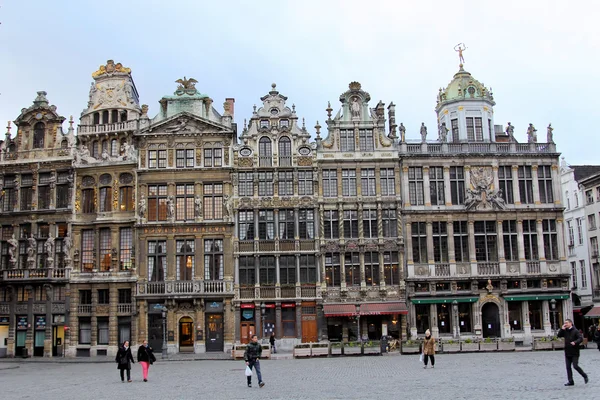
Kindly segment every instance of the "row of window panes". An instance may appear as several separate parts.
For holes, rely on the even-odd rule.
[[[224,252],[222,239],[205,239],[203,248],[204,264],[204,280],[222,280],[224,272]],[[192,280],[195,275],[195,270],[196,252],[194,239],[179,239],[175,241],[176,249],[176,272],[177,280]],[[167,257],[167,244],[166,240],[155,240],[153,241],[148,241],[148,273],[149,281],[163,281],[166,279]]]
[[[34,197],[33,175],[29,174],[20,176],[20,191],[15,188],[15,176],[4,176],[4,182],[3,195],[1,199],[3,211],[13,211],[18,203],[20,205],[19,210],[24,211],[33,209]],[[69,172],[63,171],[57,173],[56,177],[55,196],[55,209],[68,208],[70,203],[70,190],[68,180]],[[52,173],[40,173],[38,177],[37,194],[37,210],[50,209],[51,197],[51,181]]]
[[[345,276],[341,276],[341,265],[342,255],[339,253],[325,253],[325,267],[326,281],[327,285],[335,287],[340,286],[344,277],[346,285],[355,286],[361,285],[360,262],[360,254],[356,252],[348,252],[343,254]],[[365,252],[363,255],[363,262],[365,274],[364,279],[367,285],[379,285],[382,277],[380,275],[380,261],[378,252]],[[389,285],[399,285],[398,252],[383,252],[383,266],[385,283]]]
[[[357,196],[357,174],[356,169],[344,169],[341,171],[342,193],[343,196]],[[376,178],[375,169],[360,169],[361,192],[363,196],[376,196]],[[323,197],[338,197],[338,179],[337,170],[331,170],[323,170],[323,178],[322,182],[323,188]],[[379,176],[381,191],[381,195],[386,196],[390,196],[395,195],[395,174],[393,168],[380,170]]]
[[[81,231],[81,271],[86,272],[91,272],[94,268],[94,255],[96,252],[96,240],[95,236],[96,232],[92,229],[85,229]],[[117,260],[118,260],[119,270],[129,270],[132,266],[133,237],[132,228],[120,228],[119,233],[119,237],[120,251]],[[98,233],[99,237],[99,246],[100,261],[99,265],[100,271],[110,271],[114,255],[112,252],[113,247],[112,238],[112,233],[110,228],[101,228]]]
[[[587,286],[587,276],[585,260],[579,260],[580,269],[581,277],[581,288],[586,290]],[[572,279],[572,287],[574,288],[578,288],[578,279],[577,266],[577,262],[573,261],[572,263],[571,261]]]
[[[344,210],[343,213],[342,225],[344,238],[359,238],[359,224],[362,223],[363,227],[363,238],[373,238],[378,237],[377,211],[373,209],[363,210],[361,220],[358,219],[358,211],[354,210]],[[335,210],[324,210],[324,239],[337,239],[341,237],[340,234],[339,211]],[[390,209],[382,209],[382,233],[383,237],[397,237],[397,225],[396,210]]]
[[[255,237],[263,240],[273,240],[276,236],[280,239],[287,239],[291,240],[295,239],[297,231],[299,239],[314,239],[315,235],[315,213],[313,209],[299,209],[297,214],[298,218],[297,224],[294,210],[290,209],[280,209],[278,213],[277,223],[276,223],[274,210],[260,210],[256,213],[252,210],[240,210],[238,213],[238,238],[241,240],[253,240]]]
[[[260,256],[257,258],[253,256],[241,256],[239,259],[239,282],[241,286],[253,286],[257,283],[264,285],[274,285],[278,283],[276,279],[276,261],[274,256]],[[299,283],[304,284],[317,283],[317,272],[316,257],[313,255],[287,256],[279,256],[279,272],[280,284],[290,286],[296,284],[299,275]]]

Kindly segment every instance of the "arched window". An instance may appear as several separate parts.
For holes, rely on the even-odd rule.
[[[272,145],[271,140],[267,137],[262,137],[259,142],[259,166],[272,166]]]
[[[289,137],[280,137],[278,149],[279,159],[279,166],[292,166],[292,160],[291,141]]]
[[[34,149],[43,148],[44,146],[45,129],[45,125],[43,123],[39,122],[35,124],[34,128],[33,143],[33,147]]]
[[[103,124],[107,124],[109,121],[109,113],[106,109],[102,114],[102,122]]]
[[[112,110],[111,115],[111,123],[117,123],[118,121],[118,117],[119,113],[118,110]]]
[[[98,158],[98,141],[93,141],[92,144],[91,153],[94,158]]]
[[[100,116],[99,112],[97,112],[93,114],[93,124],[96,125],[100,124]]]
[[[111,144],[111,156],[113,157],[117,157],[119,154],[119,147],[118,142],[116,139],[112,139]]]
[[[67,149],[68,147],[68,141],[67,139],[63,139],[61,142],[61,149]]]

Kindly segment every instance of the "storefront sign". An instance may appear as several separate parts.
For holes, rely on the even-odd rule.
[[[44,330],[46,327],[46,317],[44,316],[36,316],[35,329],[38,330]]]
[[[27,330],[27,316],[18,316],[17,319],[17,330]]]
[[[206,304],[206,312],[209,313],[220,313],[224,311],[223,302],[211,301],[213,302],[208,301]]]
[[[294,303],[282,303],[281,307],[284,308],[295,308],[296,306],[296,304]]]
[[[276,308],[276,305],[274,303],[267,303],[269,304],[265,304],[265,308],[274,308],[272,309]]]
[[[53,323],[56,324],[64,324],[65,320],[65,316],[63,315],[53,315]]]
[[[245,320],[253,320],[254,318],[254,310],[250,309],[245,309],[247,310],[242,310],[242,319]]]
[[[242,303],[240,306],[241,309],[253,309],[255,308],[255,304],[253,303]]]
[[[9,316],[0,316],[0,324],[9,324],[10,319]]]

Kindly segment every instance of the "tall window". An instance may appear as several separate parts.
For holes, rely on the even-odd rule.
[[[591,214],[589,215],[588,216],[588,229],[590,230],[594,230],[597,228],[595,214]]]
[[[44,245],[46,240],[49,236],[49,224],[38,224],[38,228],[37,253],[37,265],[40,269],[46,267],[47,255],[46,250]],[[20,253],[23,253],[27,246],[26,241],[21,241],[20,246]],[[25,257],[23,257],[23,261],[25,261]],[[25,235],[29,235],[26,232]],[[29,226],[27,229],[30,230]]]
[[[33,149],[39,149],[44,147],[45,130],[45,126],[43,123],[39,122],[34,125],[33,144]]]
[[[272,166],[272,145],[271,140],[267,137],[262,137],[259,141],[259,166],[264,167],[268,167]]]
[[[582,289],[586,289],[587,287],[587,276],[586,269],[585,260],[580,260],[581,280],[581,285]]]
[[[577,269],[576,265],[577,265],[575,261],[573,261],[572,263],[571,261],[572,279],[572,286],[573,288],[577,288],[578,286],[578,278]]]
[[[106,187],[101,187],[99,192],[100,198],[99,211],[102,212],[108,212],[112,211],[112,189],[111,185]]]
[[[70,203],[70,197],[69,182],[70,176],[69,172],[66,171],[57,173],[56,192],[56,209],[64,208],[68,208]]]
[[[360,130],[359,131],[359,142],[360,150],[364,152],[367,151],[373,151],[374,149],[374,144],[373,131],[370,129],[362,129]]]
[[[157,241],[148,241],[148,265],[149,271],[148,273],[149,281],[164,281],[166,277],[166,240],[159,240]]]
[[[523,220],[522,224],[523,226],[523,234],[525,257],[526,260],[538,260],[539,258],[538,246],[536,220]]]
[[[273,196],[274,192],[273,177],[273,172],[259,172],[259,181],[258,196]]]
[[[298,218],[299,222],[299,239],[314,239],[314,221],[314,209],[300,209]]]
[[[119,147],[118,142],[116,139],[112,139],[114,140],[111,140],[111,155],[112,157],[116,157],[119,155],[120,149],[120,145]]]
[[[380,171],[380,178],[381,196],[395,196],[395,172],[394,168],[381,168]]]
[[[430,185],[430,189],[431,205],[445,205],[445,193],[443,171],[443,167],[430,167],[429,172]]]
[[[409,185],[409,199],[411,205],[424,205],[423,172],[421,167],[409,167],[408,173]]]
[[[358,238],[358,218],[357,211],[353,210],[346,210],[343,212],[344,218],[343,222],[344,226],[344,238]]]
[[[467,137],[468,141],[474,141],[475,139],[474,127],[474,123],[473,118],[466,118]]]
[[[38,181],[38,209],[48,209],[50,206],[50,199],[51,191],[50,184],[52,173],[40,173]]]
[[[130,270],[132,266],[132,257],[133,243],[132,228],[121,228],[120,231],[120,270]]]
[[[148,152],[149,168],[166,168],[167,164],[167,149],[163,150],[149,150]]]
[[[531,204],[534,202],[533,197],[533,190],[532,171],[530,166],[519,166],[518,169],[519,186],[520,196],[521,203],[526,204]]]
[[[15,189],[15,175],[4,175],[4,194],[2,198],[2,210],[6,212],[7,211],[13,211],[16,204],[17,199],[16,195],[17,193]]]
[[[361,169],[361,192],[363,196],[376,196],[376,190],[375,169]]]
[[[451,121],[452,141],[455,142],[459,142],[460,140],[459,134],[458,119],[452,119]]]
[[[278,190],[279,196],[291,196],[294,194],[293,187],[293,171],[278,171]]]
[[[512,220],[506,220],[502,222],[503,230],[503,239],[505,255],[505,259],[508,261],[518,261],[518,238],[516,225],[516,221]]]
[[[339,239],[339,219],[337,210],[324,210],[324,231],[325,239]]]
[[[356,170],[352,169],[343,169],[342,172],[342,192],[343,196],[357,196],[356,174]]]
[[[292,156],[291,141],[289,137],[282,136],[279,140],[279,145],[278,143],[279,151],[279,167],[292,167]]]
[[[355,144],[354,131],[350,129],[348,130],[341,130],[340,133],[340,147],[341,151],[347,152],[350,151],[355,151]]]
[[[389,252],[385,251],[383,259],[384,259],[384,265],[385,283],[388,285],[398,285],[400,281],[399,273],[398,260],[398,252],[393,251]]]
[[[467,117],[466,120],[467,133],[467,137],[469,141],[483,141],[482,118],[478,117]]]
[[[254,176],[252,172],[240,172],[238,175],[238,182],[239,180],[238,188],[238,192],[239,196],[254,196]]]
[[[468,240],[469,236],[467,228],[467,221],[453,221],[453,234],[454,242],[455,258],[457,262],[466,262],[470,261],[469,256],[469,251]]]
[[[258,215],[258,223],[259,239],[264,240],[273,240],[275,236],[274,210],[259,210]]]
[[[569,210],[571,208],[570,203],[569,191],[565,191],[566,208],[566,210]]]
[[[275,257],[273,256],[259,256],[259,281],[261,285],[276,285],[276,280]]]
[[[134,211],[135,208],[133,198],[133,187],[129,186],[124,186],[119,188],[119,199],[120,211]]]
[[[238,236],[240,240],[253,240],[255,235],[254,220],[254,212],[251,210],[240,210],[238,213]]]
[[[331,170],[322,170],[323,176],[323,182],[322,180],[323,188],[323,197],[337,197],[337,170],[333,169]]]
[[[448,248],[447,227],[447,223],[443,221],[435,221],[432,223],[433,233],[433,243],[434,261],[437,263],[444,263],[448,262]]]
[[[475,221],[474,225],[475,237],[476,261],[498,261],[497,246],[496,221]]]
[[[194,184],[178,184],[176,187],[176,219],[181,221],[194,219]]]
[[[417,264],[425,264],[428,262],[427,257],[427,243],[426,222],[412,222],[411,225],[412,251],[413,257],[413,262]]]
[[[222,162],[223,154],[223,150],[220,144],[214,144],[214,147],[208,147],[204,149],[204,167],[220,167],[224,164]]]
[[[464,204],[465,196],[464,167],[450,167],[449,176],[450,174],[451,196],[451,201],[453,205],[460,205]]]
[[[298,171],[298,195],[314,195],[313,184],[313,171]]]
[[[80,317],[79,320],[79,338],[78,343],[81,344],[91,344],[91,318],[89,317]]]
[[[195,153],[194,149],[178,149],[176,152],[176,168],[185,168],[194,167],[194,158]]]
[[[379,270],[379,252],[364,252],[365,280],[367,285],[377,285],[380,283]]]
[[[498,169],[499,184],[499,188],[502,192],[503,198],[507,204],[514,204],[513,186],[512,173],[512,166],[499,166]]]
[[[577,218],[576,220],[577,224],[578,236],[578,241],[579,245],[582,245],[583,243],[583,233],[582,218]]]
[[[361,282],[360,272],[360,268],[359,253],[353,252],[351,253],[345,253],[344,257],[345,277],[346,284],[350,286],[359,286]]]
[[[558,247],[557,231],[556,226],[556,221],[551,219],[543,219],[542,222],[542,226],[544,247],[545,259],[548,260],[559,260]]]
[[[598,246],[598,238],[596,237],[591,237],[590,240],[590,245],[591,249],[592,257],[597,257],[599,253]]]
[[[239,282],[240,286],[245,287],[254,286],[256,282],[256,274],[255,261],[254,256],[239,256]]]
[[[591,189],[585,192],[586,200],[586,205],[590,205],[594,203],[594,199],[593,192]]]
[[[167,218],[167,185],[148,185],[148,221],[165,221]]]
[[[279,223],[278,232],[280,239],[288,239],[290,240],[295,238],[295,218],[293,209],[280,209],[278,216]]]
[[[373,209],[368,209],[363,211],[362,215],[363,229],[363,234],[365,238],[378,238],[377,219],[377,211]]]
[[[218,220],[223,218],[223,183],[205,183],[204,185],[203,212],[205,220]]]
[[[177,280],[184,280],[189,281],[193,279],[195,272],[195,239],[185,239],[183,240],[176,240],[176,262]]]
[[[296,281],[296,267],[295,256],[280,256],[279,260],[280,280],[280,285],[295,285]]]
[[[393,238],[397,237],[397,223],[396,210],[392,209],[382,209],[382,218],[383,236],[387,238]]]
[[[110,228],[101,228],[100,231],[100,271],[109,271],[111,267],[112,255],[111,253],[112,247],[111,233]]]
[[[551,170],[551,166],[538,166],[538,183],[540,198],[540,203],[554,203],[553,194],[553,188]]]
[[[33,201],[33,176],[29,174],[25,175],[21,175],[21,186],[20,191],[21,203],[20,210],[31,210]]]
[[[9,269],[9,262],[10,258],[8,250],[10,246],[7,241],[11,239],[14,231],[13,227],[9,225],[3,225],[2,228],[1,256],[1,269]]]
[[[109,317],[97,317],[97,345],[109,345]]]
[[[300,282],[303,284],[309,284],[317,282],[317,276],[316,259],[314,255],[300,255]]]
[[[82,272],[91,272],[94,266],[93,263],[95,249],[94,236],[94,230],[90,229],[88,230],[82,230],[81,233],[82,248],[81,251],[81,262]]]

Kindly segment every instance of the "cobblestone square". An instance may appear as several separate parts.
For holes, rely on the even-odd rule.
[[[373,399],[386,398],[429,399],[434,398],[467,399],[575,399],[590,398],[600,387],[600,377],[595,367],[600,361],[600,351],[589,349],[583,351],[580,364],[590,377],[590,384],[584,385],[582,378],[575,372],[575,387],[563,387],[566,377],[563,352],[534,352],[436,355],[436,368],[424,370],[417,356],[385,356],[284,360],[265,360],[261,361],[265,388],[259,388],[254,375],[252,388],[246,388],[243,361],[158,361],[151,369],[148,383],[142,382],[140,365],[134,364],[132,371],[133,383],[121,383],[115,364],[110,363],[40,362],[0,362],[0,385],[3,399],[112,399],[116,398],[137,399],[315,399]]]

